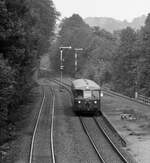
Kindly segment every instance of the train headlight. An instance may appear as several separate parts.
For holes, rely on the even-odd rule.
[[[81,102],[82,101],[78,101],[79,105]]]
[[[94,101],[94,104],[97,104],[97,101]]]

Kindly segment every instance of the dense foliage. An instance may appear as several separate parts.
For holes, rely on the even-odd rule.
[[[3,112],[7,113],[7,118],[5,118],[5,122],[7,120],[8,123],[14,123],[15,118],[12,121],[12,114],[17,110],[19,105],[24,103],[28,96],[28,94],[34,83],[33,79],[33,75],[35,71],[39,65],[39,59],[41,55],[48,51],[50,44],[50,38],[53,34],[53,29],[57,15],[57,13],[53,5],[52,1],[46,0],[31,0],[33,1],[25,0],[4,0],[0,2],[0,42],[1,46],[0,51],[0,114]]]
[[[99,82],[99,78],[104,80],[104,78],[109,78],[110,76],[110,66],[109,62],[111,59],[112,54],[115,48],[116,43],[111,33],[108,32],[104,30],[101,30],[98,28],[91,29],[82,19],[79,15],[75,14],[68,18],[64,19],[61,24],[60,27],[59,36],[56,42],[55,41],[52,47],[53,53],[52,57],[51,55],[51,60],[53,60],[53,64],[55,68],[59,71],[60,61],[60,51],[59,47],[70,46],[72,47],[72,50],[63,50],[63,54],[64,62],[63,60],[64,69],[63,73],[66,74],[74,75],[79,76],[77,77],[82,76],[96,80]],[[75,70],[75,48],[83,48],[83,50],[77,52],[78,56],[78,68],[76,73]],[[100,78],[98,74],[98,73],[100,73]]]
[[[81,17],[79,15],[75,14],[72,17],[64,19],[60,25],[61,30],[59,32],[59,36],[56,42],[55,41],[51,49],[53,50],[53,55],[51,59],[52,61],[53,59],[53,64],[56,70],[59,71],[60,61],[60,49],[58,48],[62,47],[71,46],[72,48],[71,50],[67,49],[64,49],[63,52],[63,57],[64,63],[63,61],[64,69],[64,73],[72,75],[74,75],[75,71],[74,56],[75,53],[74,48],[84,48],[84,51],[78,52],[78,63],[78,72],[80,69],[81,66],[82,68],[82,62],[80,65],[80,62],[83,58],[81,54],[85,54],[85,51],[89,44],[91,32],[92,32],[89,26],[85,24]],[[54,51],[55,48],[55,53]]]
[[[133,51],[135,40],[136,42],[136,34],[134,30],[128,27],[127,28],[121,31],[120,40],[121,41],[119,46],[118,49],[117,49],[113,59],[113,78],[114,88],[116,91],[123,92],[125,94],[133,96],[132,94],[135,90],[135,77],[136,73],[135,69],[136,57]]]
[[[137,68],[138,70],[137,79],[137,83],[138,89],[141,93],[147,95],[145,96],[150,96],[150,13],[147,17],[146,22],[145,20],[145,25],[141,30],[140,44],[140,50],[139,47],[137,51],[138,53],[136,54],[139,54],[138,64]]]
[[[74,74],[78,77],[84,77],[92,79],[96,81],[102,85],[106,84],[112,89],[119,92],[129,96],[134,97],[135,91],[145,95],[150,96],[150,45],[150,15],[148,15],[144,26],[140,30],[136,31],[129,27],[125,29],[119,31],[115,31],[113,34],[108,32],[105,30],[98,27],[91,28],[85,23],[79,15],[75,14],[70,17],[71,18],[66,18],[62,21],[60,26],[59,37],[55,41],[52,47],[51,51],[53,55],[51,57],[54,66],[57,71],[60,71],[59,67],[60,65],[60,51],[59,47],[64,46],[72,46],[73,48],[83,48],[84,50],[78,54],[78,70],[76,73],[74,70],[74,59],[75,50],[64,50],[63,53],[63,62],[64,68],[63,73],[72,75]]]
[[[149,85],[150,77],[150,46],[149,48],[150,42],[150,15],[148,15],[144,26],[140,30],[136,32],[131,29],[132,28],[127,28],[121,31],[120,42],[120,44],[116,52],[116,54],[114,58],[113,66],[113,70],[114,82],[113,80],[114,89],[120,92],[133,97],[135,92],[146,95],[146,96],[150,96],[150,83]]]
[[[116,40],[111,33],[108,32],[103,29],[99,29],[98,27],[94,27],[92,35],[92,38],[87,51],[88,56],[87,61],[84,67],[84,69],[82,69],[82,74],[86,77],[95,80],[101,85],[111,80],[112,68],[111,63],[114,51],[115,51],[117,45],[117,41]]]

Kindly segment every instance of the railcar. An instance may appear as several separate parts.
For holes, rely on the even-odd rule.
[[[78,79],[73,81],[72,82],[73,103],[73,110],[77,113],[82,113],[86,112],[91,113],[101,113],[101,107],[100,109],[101,103],[101,95],[100,97],[101,91],[100,86],[93,81],[88,79]]]

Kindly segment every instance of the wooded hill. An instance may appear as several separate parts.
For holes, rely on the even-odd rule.
[[[121,21],[113,18],[105,17],[88,17],[83,20],[88,24],[88,25],[92,27],[97,26],[110,32],[116,31],[117,30],[121,30],[127,27],[130,27],[136,30],[142,28],[140,27],[144,26],[144,23],[146,19],[146,17],[147,16],[143,15],[142,16],[134,18],[131,22],[125,21],[127,20]]]

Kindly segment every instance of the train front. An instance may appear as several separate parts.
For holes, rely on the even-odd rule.
[[[76,90],[76,96],[74,98],[74,111],[79,112],[96,112],[100,111],[100,90],[91,90],[87,88],[88,89],[82,90]]]

